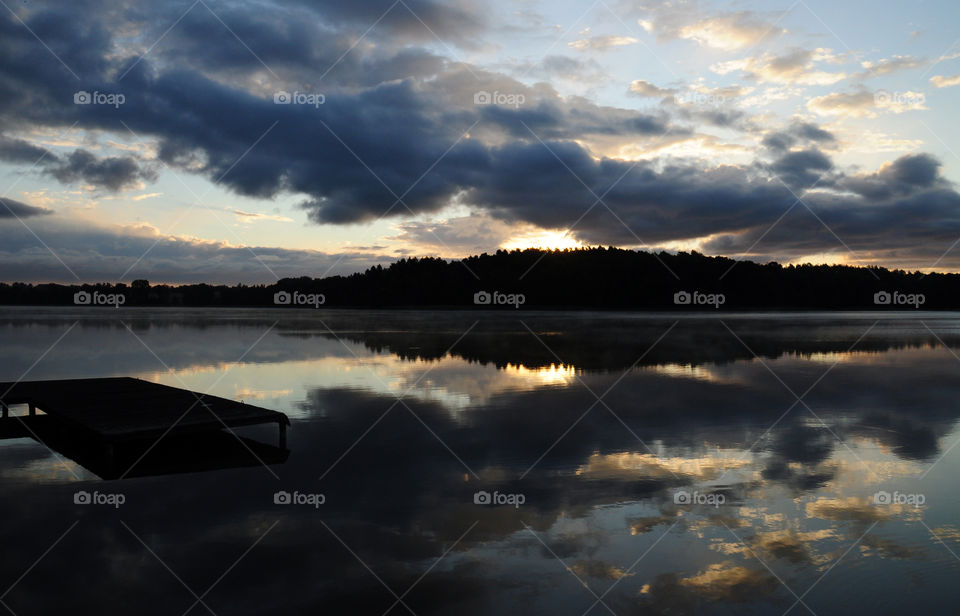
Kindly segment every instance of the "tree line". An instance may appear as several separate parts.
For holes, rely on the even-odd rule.
[[[836,265],[784,265],[774,262],[763,264],[691,252],[659,253],[604,247],[559,250],[505,250],[452,260],[430,257],[401,259],[385,267],[378,265],[348,276],[282,278],[274,284],[244,285],[184,284],[180,285],[150,284],[146,279],[127,283],[64,284],[0,283],[0,305],[238,306],[329,307],[422,307],[506,309],[674,309],[719,310],[802,309],[960,309],[960,274],[910,272],[898,269]]]

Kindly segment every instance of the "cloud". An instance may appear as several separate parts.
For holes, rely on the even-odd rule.
[[[130,156],[98,158],[86,149],[77,149],[68,156],[63,157],[45,148],[22,139],[0,136],[0,160],[16,164],[24,164],[28,163],[65,184],[81,182],[94,187],[116,192],[144,181],[156,181],[156,171],[148,166],[142,166],[138,160]],[[154,195],[144,195],[133,199],[142,199]]]
[[[794,190],[799,190],[816,184],[824,174],[833,168],[833,163],[825,154],[814,148],[805,150],[785,153],[773,163],[770,167],[778,177]]]
[[[872,92],[865,89],[860,89],[852,92],[842,93],[833,93],[810,99],[806,105],[807,109],[819,115],[875,118],[881,111],[897,114],[917,110],[926,110],[925,104],[925,97],[923,93],[910,91],[898,92],[890,92],[883,90]]]
[[[797,198],[779,180],[750,168],[724,164],[708,170],[691,161],[663,166],[645,160],[633,163],[604,159],[596,162],[576,144],[555,142],[546,144],[507,145],[494,153],[489,183],[478,186],[464,196],[465,201],[488,210],[492,215],[511,221],[526,221],[545,228],[561,228],[580,218],[574,230],[577,239],[594,244],[656,245],[661,242],[712,236],[709,248],[713,254],[731,254],[755,231],[759,233],[774,223]],[[960,196],[943,182],[926,186],[913,185],[909,192],[890,186],[887,199],[868,199],[862,194],[845,197],[812,194],[804,199],[832,226],[831,220],[853,238],[885,242],[879,238],[894,231],[904,244],[926,238],[929,253],[937,252],[933,244],[948,246],[960,232],[956,224],[937,229],[928,226],[932,220],[953,220],[952,209],[960,205]],[[806,186],[835,165],[819,150],[810,149],[778,157],[771,170],[783,176],[791,188]],[[801,221],[800,228],[779,238],[787,245],[800,241],[820,247],[835,247],[815,221],[813,227]],[[869,176],[849,176],[835,169],[829,176],[829,185],[842,185],[845,179]],[[885,185],[902,185],[898,175],[882,174],[876,180]],[[604,195],[603,202],[613,213],[601,207],[589,209],[599,195]],[[557,167],[570,171],[557,175],[548,172]],[[911,218],[909,226],[897,221],[900,217]]]
[[[832,93],[827,95],[811,98],[806,105],[807,109],[819,115],[841,115],[851,117],[877,117],[874,109],[876,105],[874,93],[865,90],[861,90],[853,93]]]
[[[637,43],[638,39],[632,37],[608,35],[609,36],[596,36],[577,40],[568,43],[569,47],[581,51],[590,49],[593,50],[605,50],[614,47],[624,46]]]
[[[339,25],[345,22],[361,28],[361,32],[380,30],[382,38],[388,35],[392,41],[434,41],[435,35],[454,44],[462,44],[471,37],[480,34],[488,22],[487,13],[477,4],[468,0],[407,0],[400,6],[389,0],[362,0],[353,2],[302,2],[303,6],[315,11],[325,23]],[[371,24],[378,25],[375,29],[371,28]]]
[[[941,162],[930,155],[926,154],[913,154],[904,156],[883,165],[874,173],[849,177],[842,183],[843,187],[865,197],[876,200],[909,195],[918,190],[924,190],[939,187],[947,190],[948,185],[940,176]]]
[[[737,85],[710,89],[701,83],[689,84],[684,88],[662,88],[644,80],[633,80],[627,93],[636,96],[651,98],[662,98],[661,106],[670,110],[675,118],[722,127],[731,127],[741,125],[748,115],[733,104],[734,100],[752,91],[753,88],[746,88]],[[703,136],[709,140],[710,136]]]
[[[160,192],[155,192],[146,194],[136,195],[129,198],[133,201],[139,201],[152,198],[158,197],[164,194]]]
[[[885,58],[876,62],[868,61],[861,62],[861,66],[865,69],[864,76],[873,76],[873,77],[886,75],[903,70],[907,70],[923,66],[926,62],[924,59],[911,56],[903,56],[897,55],[890,58]]]
[[[787,150],[798,144],[806,144],[815,143],[822,146],[836,143],[836,137],[830,132],[810,122],[796,121],[785,129],[766,132],[761,143],[772,150]]]
[[[268,220],[280,222],[293,222],[293,219],[285,216],[274,214],[254,213],[243,211],[235,208],[232,213],[243,222],[251,222],[255,220]]]
[[[246,247],[182,236],[163,235],[151,226],[102,226],[43,217],[30,221],[30,231],[13,219],[0,224],[4,240],[0,245],[0,280],[10,281],[33,280],[60,282],[76,282],[71,270],[84,282],[116,281],[129,269],[124,281],[143,277],[157,282],[270,283],[281,277],[348,273],[393,260],[389,255],[359,250],[342,253],[254,246]],[[4,199],[15,211],[24,205]],[[0,206],[0,219],[5,218],[6,207]],[[27,215],[47,213],[40,210]]]
[[[4,197],[0,198],[0,219],[19,218],[21,219],[35,216],[48,215],[52,213],[50,209],[28,205],[18,201]]]
[[[634,80],[630,85],[629,92],[636,95],[644,97],[665,97],[674,95],[678,90],[661,88],[645,80]]]
[[[449,241],[474,242],[450,221],[465,214],[444,218],[452,231],[426,219],[454,205],[499,223],[546,230],[563,229],[579,220],[573,232],[579,242],[636,245],[695,241],[719,251],[737,250],[778,219],[796,199],[771,172],[795,188],[809,187],[812,177],[826,171],[824,190],[803,199],[858,242],[886,239],[877,225],[891,222],[890,211],[922,221],[905,234],[928,250],[956,229],[950,214],[958,193],[940,183],[903,192],[902,181],[888,175],[852,174],[836,165],[825,152],[837,142],[812,122],[765,133],[736,107],[709,104],[709,97],[739,96],[749,91],[739,85],[717,90],[698,82],[666,89],[641,79],[630,84],[633,95],[667,98],[650,111],[599,105],[579,95],[562,95],[547,83],[526,84],[503,73],[445,58],[417,45],[424,27],[390,11],[385,26],[351,48],[363,18],[390,7],[371,2],[352,7],[285,3],[265,16],[253,6],[237,4],[224,17],[249,49],[198,8],[147,55],[121,34],[143,24],[146,40],[173,10],[165,5],[139,5],[132,15],[93,0],[74,3],[25,8],[22,19],[83,77],[80,84],[64,79],[65,68],[10,16],[0,19],[0,33],[7,53],[0,69],[0,130],[12,136],[57,134],[76,124],[84,145],[104,134],[127,134],[125,126],[154,147],[159,161],[179,172],[199,175],[240,196],[259,200],[293,195],[311,222],[330,225],[419,217],[398,232],[414,246],[426,246],[432,232],[450,231]],[[100,157],[82,147],[42,162],[40,171],[62,181],[118,191],[153,180],[153,162],[130,155]],[[782,85],[832,83],[846,75],[821,70],[838,59],[829,49],[793,50],[715,64],[717,73],[743,72],[748,79]],[[811,98],[807,109],[821,115],[896,113],[924,106],[901,96],[878,99],[866,89]],[[753,157],[741,149],[739,161],[710,158],[722,146],[737,147],[732,138],[720,145],[702,126],[737,129],[764,140]],[[441,38],[451,36],[473,10],[467,2],[447,6],[418,2]],[[794,235],[771,234],[790,252],[832,249],[832,236],[796,220]],[[9,137],[0,142],[0,157],[27,165],[48,150],[36,140]],[[127,102],[119,107],[73,104],[73,93],[80,87],[90,91],[123,91]],[[323,92],[323,105],[274,104],[274,91]],[[661,13],[650,17],[656,28],[677,31],[704,21],[690,12],[673,24]],[[555,57],[541,69],[572,75],[588,64]],[[513,96],[513,104],[476,104],[479,90]],[[624,39],[587,36],[589,50]],[[690,144],[685,157],[661,149],[678,142]],[[852,177],[884,196],[870,202]],[[246,214],[264,209],[240,204],[235,209]],[[937,214],[943,217],[942,230],[929,228]],[[708,104],[696,104],[687,94],[705,96]],[[489,240],[502,235],[491,223]],[[172,271],[191,274],[172,262]],[[602,194],[604,203],[588,211]]]
[[[816,65],[831,58],[831,51],[823,48],[811,49],[796,48],[781,55],[766,52],[760,56],[743,58],[714,64],[710,67],[713,72],[723,75],[735,72],[742,72],[745,78],[762,83],[773,83],[797,85],[830,85],[850,77],[846,73],[817,70]]]
[[[828,249],[865,263],[893,263],[900,267],[930,267],[936,261],[942,266],[957,262],[955,257],[939,260],[960,234],[960,221],[954,214],[960,206],[960,195],[940,173],[941,162],[928,154],[910,154],[886,163],[874,172],[852,174],[833,168],[819,183],[816,192],[800,193],[804,203],[816,216],[802,208],[786,211],[789,202],[779,212],[785,216],[775,225],[764,227],[760,225],[735,233],[718,233],[702,246],[705,251],[723,254],[746,252],[759,240],[775,247],[781,259],[789,255],[804,256]],[[809,179],[811,172],[819,172],[826,164],[812,152],[808,152],[805,158],[794,160],[791,168],[800,172],[798,185]]]
[[[15,163],[29,163],[36,164],[45,160],[53,162],[57,160],[57,155],[45,148],[31,143],[24,140],[0,135],[0,160]]]
[[[772,22],[767,15],[752,11],[721,12],[711,15],[703,16],[702,6],[694,0],[677,0],[673,2],[638,3],[642,16],[636,21],[646,32],[655,34],[660,41],[682,39],[695,41],[702,46],[723,51],[733,51],[755,46],[773,40],[787,31],[778,25],[779,17]]]
[[[900,153],[918,151],[924,146],[924,141],[920,139],[908,139],[897,137],[877,131],[867,129],[858,132],[856,142],[846,147],[846,152],[883,153]]]
[[[512,72],[520,79],[527,76],[532,76],[552,80],[563,80],[577,82],[599,83],[607,78],[605,71],[597,61],[591,58],[585,59],[577,58],[561,55],[551,54],[536,63],[526,63],[514,67]]]
[[[44,173],[48,174],[65,184],[81,182],[114,192],[137,185],[142,181],[155,181],[157,177],[156,171],[148,167],[142,167],[136,159],[131,156],[98,158],[88,150],[78,149],[57,164],[46,166]]]
[[[200,173],[247,197],[268,198],[283,192],[306,194],[313,219],[319,222],[353,222],[372,219],[382,213],[427,170],[431,170],[403,200],[413,212],[433,212],[445,207],[484,165],[488,147],[481,140],[517,139],[544,138],[607,135],[625,139],[665,133],[671,126],[665,113],[644,113],[599,106],[579,98],[564,100],[548,87],[529,87],[502,75],[456,68],[436,74],[429,80],[395,80],[370,87],[330,92],[322,106],[274,105],[271,92],[255,96],[188,70],[136,72],[149,61],[144,60],[126,79],[142,93],[136,99],[146,102],[135,110],[132,102],[104,118],[89,109],[46,101],[47,115],[36,115],[36,121],[46,123],[79,120],[88,130],[116,128],[118,118],[137,134],[159,140],[158,158],[169,166]],[[93,160],[80,152],[55,169],[58,179],[96,181],[113,190],[150,175],[136,168],[132,159]],[[480,90],[522,94],[527,102],[522,106],[474,105],[474,94]],[[463,131],[480,121],[473,138],[465,138]],[[408,209],[398,204],[392,211],[394,215],[407,215]],[[690,130],[675,126],[674,133],[681,134]]]
[[[123,14],[138,26],[144,41],[163,41],[150,52],[167,54],[195,66],[202,63],[265,71],[264,64],[277,74],[313,60],[324,62],[319,68],[320,73],[328,69],[347,48],[367,42],[394,52],[415,44],[435,43],[439,40],[448,45],[471,48],[479,44],[478,39],[489,25],[488,13],[469,0],[407,0],[401,4],[386,0],[359,0],[347,3],[330,1],[291,0],[270,2],[262,7],[253,3],[215,3],[216,18],[204,9],[185,12],[186,5],[142,6]],[[107,11],[108,3],[92,2],[102,11]],[[354,63],[348,58],[344,58],[348,67]],[[123,19],[113,12],[114,21]],[[176,21],[177,27],[166,31]]]
[[[945,88],[960,85],[960,75],[946,76],[937,75],[930,78],[930,83],[938,88]]]
[[[676,33],[676,37],[697,41],[700,45],[726,51],[732,51],[757,45],[766,40],[783,34],[785,30],[774,25],[769,24],[759,19],[752,13],[747,10],[734,13],[728,13],[704,19],[692,24],[681,27]]]
[[[397,224],[398,234],[386,238],[408,248],[415,253],[428,255],[455,254],[466,256],[486,252],[505,243],[510,237],[518,232],[517,226],[479,213],[474,215],[431,221],[410,221]]]

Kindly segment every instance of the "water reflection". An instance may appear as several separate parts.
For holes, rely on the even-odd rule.
[[[960,545],[954,484],[960,363],[925,326],[950,345],[960,344],[957,315],[876,319],[870,315],[725,318],[732,333],[715,319],[683,319],[661,339],[676,317],[554,314],[485,318],[477,315],[251,312],[161,315],[124,311],[108,317],[84,318],[29,375],[34,379],[128,374],[275,408],[293,416],[289,460],[272,474],[262,467],[108,482],[64,472],[65,464],[35,443],[13,438],[0,445],[0,467],[9,501],[3,540],[11,556],[3,570],[11,580],[79,517],[80,522],[45,561],[4,599],[18,614],[54,608],[47,576],[62,580],[57,595],[72,598],[81,613],[137,604],[145,614],[186,608],[195,600],[138,541],[139,536],[198,595],[251,546],[256,544],[205,599],[215,612],[286,613],[316,609],[362,612],[466,613],[528,610],[535,613],[782,613],[787,610],[824,614],[914,608],[943,611],[954,591]],[[7,313],[0,323],[10,344],[0,350],[5,379],[14,379],[75,321],[74,313]],[[128,503],[119,511],[71,504],[77,486],[124,491]],[[273,493],[280,490],[324,493],[322,508],[274,505]],[[477,490],[525,495],[521,507],[476,505]],[[677,490],[726,497],[720,506],[678,502]],[[924,505],[875,501],[877,492],[924,495]],[[82,580],[60,572],[87,571]]]

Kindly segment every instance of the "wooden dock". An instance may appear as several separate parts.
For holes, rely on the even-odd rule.
[[[111,378],[29,381],[14,383],[0,383],[0,410],[3,418],[18,421],[24,419],[38,426],[44,426],[44,433],[59,444],[58,449],[69,449],[72,441],[97,442],[104,447],[107,462],[112,462],[117,447],[148,443],[178,442],[182,444],[206,442],[222,443],[223,429],[273,423],[279,427],[279,446],[276,451],[286,453],[286,428],[290,423],[288,417],[283,413],[223,398],[127,377]],[[12,426],[9,422],[0,420],[0,438],[10,438],[30,432],[25,426]],[[28,418],[9,418],[9,406],[28,404]],[[272,461],[287,456],[269,455]],[[160,446],[158,453],[169,448]],[[47,416],[37,415],[38,410]]]

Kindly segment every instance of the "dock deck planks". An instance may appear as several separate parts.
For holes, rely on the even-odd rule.
[[[86,431],[109,443],[131,440],[157,438],[166,434],[184,434],[275,422],[279,425],[281,447],[285,447],[285,429],[290,420],[283,413],[227,399],[128,377],[77,379],[0,383],[0,402],[6,405],[29,404],[32,412],[36,408],[70,426]]]

